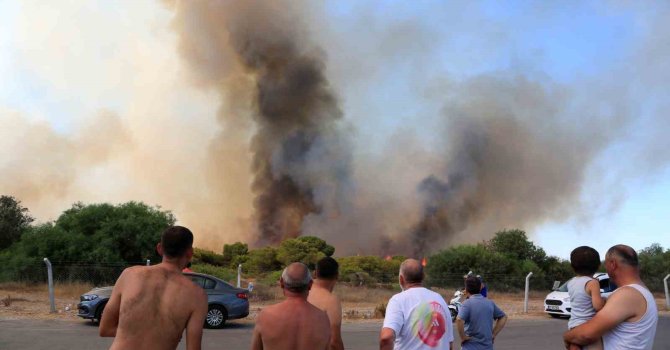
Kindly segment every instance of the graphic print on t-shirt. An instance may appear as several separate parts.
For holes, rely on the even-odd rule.
[[[438,346],[446,331],[446,320],[445,313],[441,305],[437,302],[432,302],[428,303],[423,303],[417,306],[413,311],[411,315],[410,322],[412,326],[412,332],[414,336],[419,338],[426,346],[434,347]]]

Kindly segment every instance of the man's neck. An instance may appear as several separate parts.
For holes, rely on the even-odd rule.
[[[422,283],[413,283],[405,286],[405,290],[408,290],[412,288],[419,288],[423,287]]]
[[[327,290],[327,291],[332,293],[333,290],[335,285],[335,281],[333,280],[316,279],[313,284],[313,288],[321,288]]]
[[[620,276],[617,280],[619,286],[629,285],[632,284],[642,284],[642,282],[638,275],[634,274],[625,274],[627,275]]]
[[[295,303],[299,303],[306,302],[307,300],[307,295],[309,294],[303,293],[296,293],[285,290],[284,291],[285,300],[286,302]]]
[[[181,272],[183,268],[181,267],[181,263],[176,259],[169,259],[163,258],[161,264],[163,268],[170,270]]]

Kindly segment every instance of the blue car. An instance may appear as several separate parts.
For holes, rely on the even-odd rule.
[[[248,298],[250,291],[246,289],[237,288],[222,280],[213,276],[197,273],[188,272],[183,274],[188,277],[197,285],[203,288],[207,294],[209,307],[207,316],[205,322],[205,327],[215,329],[222,328],[227,320],[245,318],[249,313],[249,303]],[[78,316],[86,319],[90,319],[94,321],[100,321],[105,307],[111,295],[113,287],[107,287],[95,288],[81,296],[78,306]]]

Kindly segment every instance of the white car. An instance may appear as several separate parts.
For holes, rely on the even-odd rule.
[[[548,294],[544,301],[544,311],[553,317],[570,317],[571,308],[567,285],[567,281]],[[609,276],[605,273],[597,273],[592,277],[599,281],[601,294],[606,299],[617,287],[614,283],[610,282]]]

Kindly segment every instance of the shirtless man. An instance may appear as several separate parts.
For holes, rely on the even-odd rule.
[[[609,296],[605,305],[591,320],[564,333],[564,341],[567,349],[571,344],[582,346],[591,344],[602,337],[604,349],[611,350],[652,350],[658,319],[658,314],[654,297],[641,281],[639,273],[639,263],[637,253],[631,247],[624,245],[616,245],[609,249],[605,258],[605,267],[610,278],[619,288]]]
[[[329,319],[326,313],[313,305],[307,302],[307,297],[312,285],[312,279],[307,266],[301,263],[292,263],[283,271],[280,281],[281,287],[286,298],[283,302],[264,308],[259,314],[253,334],[251,350],[328,350],[330,339]]]
[[[202,288],[196,285],[188,278],[182,275],[182,269],[187,266],[193,255],[193,235],[186,227],[174,226],[165,230],[157,247],[158,253],[163,257],[162,263],[152,266],[138,266],[125,269],[117,281],[100,323],[99,334],[103,337],[115,337],[110,349],[176,349],[185,329],[187,350],[201,350],[202,331],[208,308],[207,298]]]
[[[341,334],[341,324],[342,310],[339,298],[332,293],[339,275],[338,270],[339,266],[336,260],[331,257],[326,257],[317,262],[316,269],[316,278],[312,288],[309,293],[307,301],[322,310],[325,311],[329,318],[331,330],[330,350],[344,350]]]

